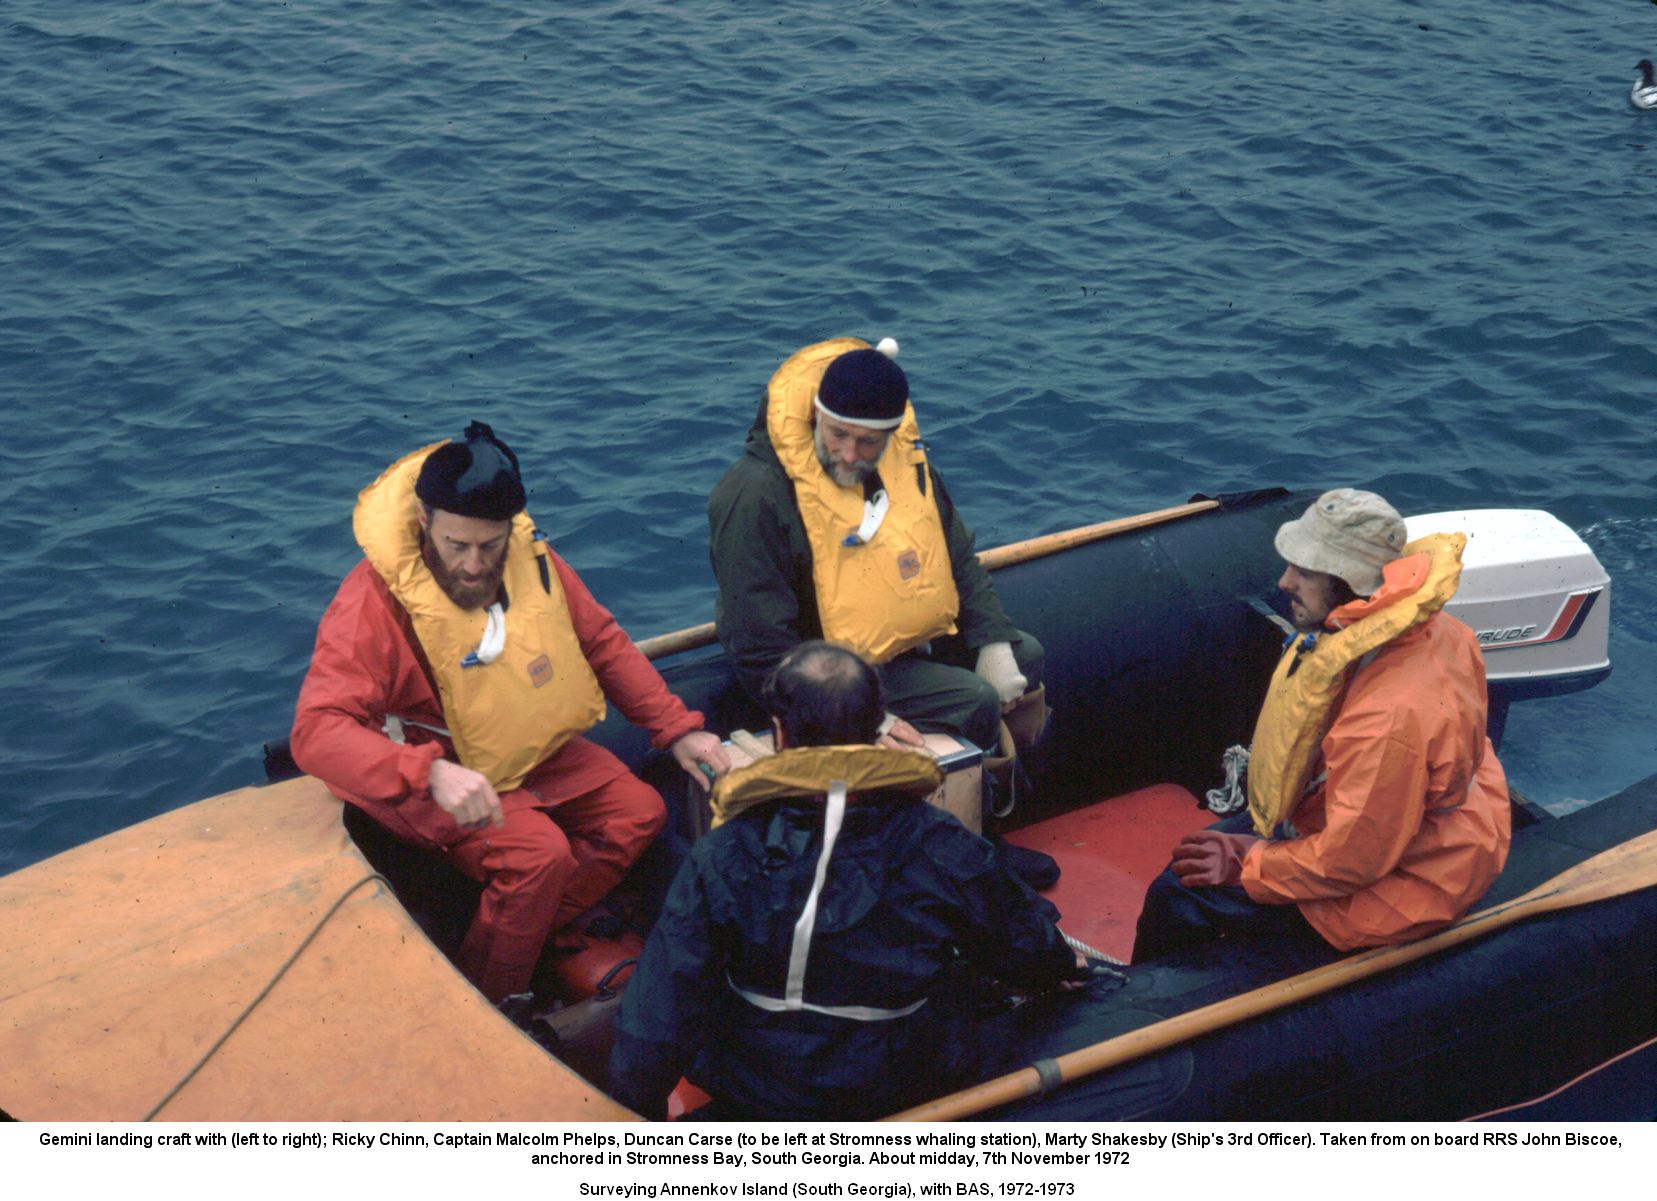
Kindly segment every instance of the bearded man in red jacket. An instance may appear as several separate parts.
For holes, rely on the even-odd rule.
[[[485,424],[473,421],[461,439],[428,446],[396,462],[359,495],[353,526],[365,557],[348,575],[322,618],[311,665],[301,690],[291,742],[296,763],[399,838],[440,853],[486,887],[460,952],[459,968],[493,1003],[526,991],[547,937],[597,903],[621,878],[657,833],[666,817],[662,799],[608,751],[582,737],[613,703],[703,786],[702,764],[721,775],[729,766],[719,740],[668,689],[658,673],[528,518],[517,457]]]

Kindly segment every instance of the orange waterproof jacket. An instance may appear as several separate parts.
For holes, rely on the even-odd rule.
[[[1439,612],[1386,645],[1356,673],[1320,746],[1326,778],[1303,799],[1291,817],[1296,838],[1255,843],[1243,861],[1242,885],[1250,897],[1262,903],[1298,903],[1309,924],[1340,950],[1407,942],[1433,932],[1462,916],[1489,888],[1505,862],[1510,839],[1510,815],[1505,775],[1486,736],[1487,698],[1482,654],[1471,631],[1456,619]]]

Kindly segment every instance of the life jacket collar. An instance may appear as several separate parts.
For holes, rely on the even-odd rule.
[[[1382,566],[1383,585],[1373,596],[1350,601],[1334,609],[1325,619],[1325,625],[1336,630],[1351,626],[1356,622],[1403,600],[1410,595],[1421,590],[1426,583],[1433,564],[1432,555],[1426,551],[1404,555]]]
[[[928,795],[943,783],[943,771],[931,756],[918,751],[892,749],[867,745],[788,748],[727,773],[716,783],[711,800],[713,828],[757,805],[781,798],[822,799],[831,781],[844,781],[849,794],[869,792],[899,792],[920,796]]]

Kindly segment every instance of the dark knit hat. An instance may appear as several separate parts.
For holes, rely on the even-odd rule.
[[[823,413],[837,420],[874,429],[888,430],[900,425],[908,399],[907,377],[894,361],[899,346],[891,337],[880,341],[878,349],[859,349],[840,355],[828,367],[819,386],[816,405]]]
[[[460,439],[442,445],[426,457],[415,485],[416,496],[429,506],[462,516],[497,521],[508,520],[524,509],[526,500],[515,453],[495,436],[489,425],[473,420]]]

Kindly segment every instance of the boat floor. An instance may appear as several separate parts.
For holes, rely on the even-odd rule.
[[[1007,833],[1005,841],[1050,855],[1059,863],[1061,874],[1057,884],[1042,893],[1060,909],[1060,927],[1071,937],[1125,963],[1131,959],[1135,928],[1147,886],[1166,867],[1175,844],[1184,836],[1217,820],[1188,790],[1166,783],[1095,803]]]

